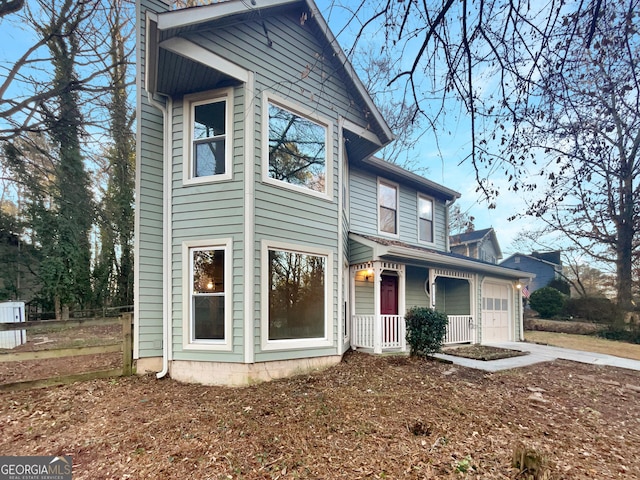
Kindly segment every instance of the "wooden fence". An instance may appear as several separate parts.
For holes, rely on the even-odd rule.
[[[122,324],[121,338],[112,343],[90,346],[82,346],[67,348],[54,348],[45,350],[12,352],[8,351],[0,352],[0,363],[47,359],[122,352],[122,367],[118,368],[64,375],[41,379],[0,384],[0,391],[20,390],[72,383],[78,381],[119,376],[130,376],[133,372],[133,345],[132,326],[133,316],[130,312],[119,317],[84,319],[78,319],[59,321],[51,320],[14,323],[0,323],[0,331],[15,330],[26,330],[29,337],[29,330],[48,328],[58,328],[62,329],[78,327],[89,327]]]

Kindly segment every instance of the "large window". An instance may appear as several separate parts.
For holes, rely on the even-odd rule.
[[[261,284],[261,347],[262,351],[328,347],[333,347],[335,340],[331,334],[337,326],[332,323],[334,316],[332,309],[337,307],[330,292],[333,292],[332,272],[333,268],[333,253],[328,249],[309,246],[301,246],[285,242],[263,240],[261,252],[261,269],[263,277]]]
[[[184,242],[183,247],[183,258],[185,265],[184,292],[185,296],[184,327],[184,340],[183,345],[187,348],[230,348],[231,297],[230,254],[231,239],[218,243],[208,242],[204,244],[200,242]]]
[[[230,90],[216,94],[185,96],[185,161],[185,182],[190,183],[231,178],[231,127],[230,123],[231,103]]]
[[[433,199],[420,196],[418,198],[418,220],[419,240],[423,242],[434,243],[434,235],[433,228],[434,224],[433,220],[434,214],[434,208]]]
[[[269,328],[268,340],[321,338],[325,336],[325,303],[326,298],[325,277],[327,259],[323,256],[295,252],[276,250],[269,250],[268,254],[269,272]]]
[[[379,184],[378,193],[379,215],[379,231],[390,234],[398,234],[398,189],[396,185],[380,181]]]
[[[298,113],[270,100],[264,103],[268,116],[268,126],[265,130],[268,147],[268,159],[265,158],[265,177],[271,181],[282,182],[290,187],[311,193],[329,196],[331,192],[327,184],[327,180],[330,176],[328,153],[329,137],[329,127],[318,120],[311,120],[309,116]]]

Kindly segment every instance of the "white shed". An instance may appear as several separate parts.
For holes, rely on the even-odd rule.
[[[2,302],[0,305],[0,323],[10,323],[25,322],[25,306],[24,302]],[[23,344],[26,342],[26,330],[24,329],[18,330],[0,331],[0,349],[11,349]]]

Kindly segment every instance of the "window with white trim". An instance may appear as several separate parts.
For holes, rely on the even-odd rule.
[[[232,277],[231,273],[232,255],[232,239],[227,239],[186,241],[182,245],[183,275],[183,348],[188,349],[219,350],[231,350],[232,346],[231,332],[232,316]]]
[[[225,340],[225,248],[193,248],[191,252],[191,311],[192,333],[191,337],[193,341]]]
[[[308,339],[325,337],[326,314],[325,310],[326,300],[326,282],[327,256],[282,250],[268,249],[269,275],[269,326],[268,340]]]
[[[185,96],[185,156],[185,183],[191,183],[227,179],[231,179],[231,171],[232,141],[231,136],[232,90],[228,90],[210,93]]]
[[[427,197],[419,196],[418,199],[418,225],[419,239],[421,242],[434,243],[434,224],[433,220],[434,214],[434,203],[432,199]]]
[[[266,114],[263,130],[263,140],[266,145],[263,172],[264,179],[268,182],[274,183],[311,194],[326,197],[332,197],[332,187],[326,183],[331,179],[331,157],[329,145],[331,145],[331,124],[311,112],[306,112],[304,108],[292,106],[290,102],[283,99],[275,99],[266,94],[262,109]]]
[[[378,187],[379,222],[379,231],[384,233],[398,235],[398,189],[397,185],[382,181],[380,181]]]

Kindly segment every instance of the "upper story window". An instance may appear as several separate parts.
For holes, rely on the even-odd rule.
[[[185,183],[198,183],[208,181],[231,179],[232,157],[231,124],[232,101],[231,90],[226,91],[185,96],[184,112],[185,148],[184,156],[185,160]]]
[[[378,187],[379,222],[379,231],[383,233],[398,235],[398,186],[392,183],[380,181]]]
[[[264,142],[268,147],[268,158],[264,158],[264,174],[265,180],[273,182],[316,195],[331,196],[331,189],[326,180],[331,178],[330,171],[331,164],[329,155],[330,135],[329,122],[323,122],[310,112],[302,113],[300,108],[294,108],[288,105],[289,102],[281,101],[275,102],[272,98],[267,98],[263,105],[268,115],[268,127],[264,128]]]
[[[434,204],[432,199],[427,197],[419,196],[418,199],[418,223],[419,239],[421,242],[434,243]]]

